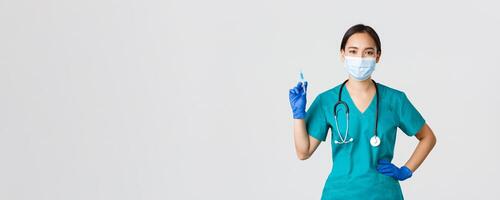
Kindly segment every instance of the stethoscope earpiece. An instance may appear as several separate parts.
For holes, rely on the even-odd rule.
[[[347,141],[342,141],[340,142],[336,140],[333,142],[336,144],[344,144],[348,143],[353,142],[353,138],[351,138]]]

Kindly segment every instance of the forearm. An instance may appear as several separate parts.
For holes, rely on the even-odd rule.
[[[294,139],[297,156],[301,159],[305,159],[309,157],[309,153],[310,145],[309,136],[306,129],[306,124],[304,119],[294,119]]]
[[[419,142],[416,148],[411,156],[405,165],[411,170],[415,172],[418,167],[420,166],[436,144],[436,138],[431,129],[426,125],[422,128],[422,129],[417,135]]]

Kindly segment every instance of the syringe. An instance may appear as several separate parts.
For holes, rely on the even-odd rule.
[[[305,82],[306,82],[304,78],[303,72],[304,71],[300,70],[300,77],[299,78],[301,83],[302,81],[302,85],[304,93],[308,92],[306,90]]]

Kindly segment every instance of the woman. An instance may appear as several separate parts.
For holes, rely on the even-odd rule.
[[[415,171],[419,167],[435,145],[436,139],[434,134],[421,115],[411,103],[404,92],[386,86],[371,79],[371,75],[380,59],[381,53],[381,43],[378,35],[371,27],[359,24],[348,29],[341,42],[340,55],[349,76],[346,81],[318,95],[306,112],[306,101],[307,81],[303,86],[301,81],[289,91],[289,96],[294,118],[294,136],[296,152],[299,159],[304,160],[310,157],[318,147],[321,141],[325,141],[329,127],[332,134],[331,138],[333,166],[324,186],[321,199],[403,199],[402,193],[399,182],[410,178]],[[392,163],[396,134],[398,126],[407,136],[415,136],[420,141],[411,157],[403,166],[399,167]]]

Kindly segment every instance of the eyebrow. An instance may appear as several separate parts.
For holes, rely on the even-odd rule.
[[[376,50],[372,47],[369,47],[364,50]],[[358,47],[348,47],[348,49],[358,49]]]

